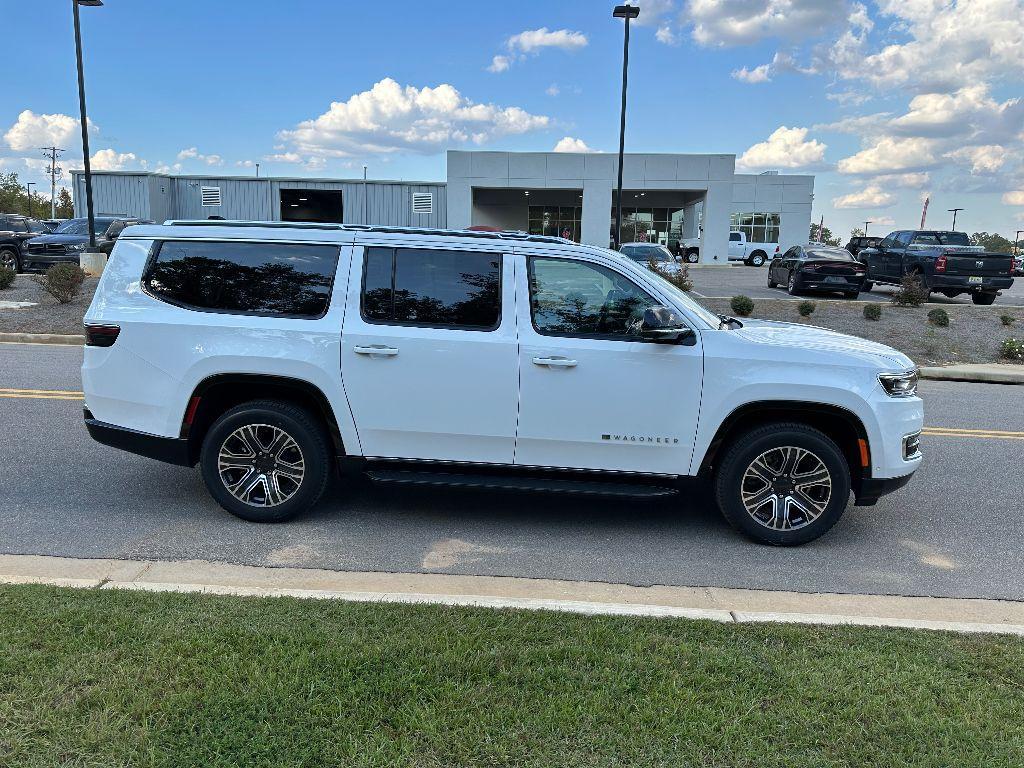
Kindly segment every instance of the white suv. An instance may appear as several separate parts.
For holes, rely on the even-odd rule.
[[[87,335],[83,374],[88,430],[97,441],[160,460],[199,467],[211,494],[226,510],[251,521],[285,521],[317,503],[334,468],[353,463],[379,482],[543,489],[642,496],[677,492],[689,477],[708,478],[727,521],[757,540],[782,545],[811,541],[835,524],[853,495],[862,506],[905,484],[922,461],[917,442],[924,416],[912,361],[888,347],[814,327],[717,317],[643,266],[610,250],[519,233],[465,232],[351,226],[199,221],[130,227],[120,236],[85,319]]]

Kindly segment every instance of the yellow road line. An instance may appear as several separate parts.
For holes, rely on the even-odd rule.
[[[995,433],[986,433],[980,432],[976,433],[962,432],[955,432],[939,430],[926,430],[921,431],[923,436],[951,437],[958,438],[992,439],[1013,440],[1020,440],[1024,441],[1024,435],[1005,434]]]
[[[0,398],[15,399],[40,399],[61,400],[84,401],[84,397],[80,395],[59,395],[37,394],[18,394],[4,393],[0,392]]]
[[[940,426],[925,427],[923,431],[934,431],[969,434],[979,434],[1005,436],[1024,436],[1024,431],[1010,431],[987,429],[972,429],[956,428]]]
[[[0,394],[34,394],[57,395],[83,395],[82,391],[48,390],[26,389],[0,388]]]

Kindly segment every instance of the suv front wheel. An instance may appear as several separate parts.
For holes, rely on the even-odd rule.
[[[328,438],[318,419],[304,409],[283,401],[265,400],[244,403],[226,412],[215,421],[204,438],[200,462],[203,479],[210,493],[224,509],[239,517],[252,522],[284,522],[313,507],[323,493],[327,482],[330,453]]]
[[[849,501],[851,482],[849,466],[839,447],[822,432],[799,423],[777,423],[756,428],[737,436],[726,450],[715,477],[715,493],[720,510],[731,525],[759,542],[782,546],[799,545],[813,540],[824,534],[839,520]]]

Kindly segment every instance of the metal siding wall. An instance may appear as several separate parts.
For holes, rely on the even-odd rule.
[[[93,173],[92,178],[94,210],[96,216],[114,214],[150,218],[150,207],[148,174],[130,175]],[[83,217],[87,215],[85,200],[85,189],[84,174],[74,174],[75,187],[73,191],[76,217]]]
[[[176,209],[173,218],[184,219],[206,219],[213,214],[229,219],[265,221],[279,218],[272,214],[270,200],[270,179],[228,179],[212,177],[203,178],[173,178]],[[220,187],[222,206],[201,206],[201,186]]]

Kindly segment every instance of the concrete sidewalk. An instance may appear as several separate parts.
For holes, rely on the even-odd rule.
[[[921,377],[927,379],[960,381],[982,383],[1015,384],[1024,384],[1024,365],[992,363],[993,364],[963,364],[944,366],[928,366],[919,368]]]
[[[411,603],[568,611],[589,614],[695,618],[723,622],[781,622],[899,627],[968,632],[1003,633],[1024,636],[1024,602],[972,599],[801,593],[701,587],[638,587],[621,584],[501,577],[335,571],[308,569],[253,567],[206,561],[142,561],[103,559],[79,559],[24,555],[0,555],[0,584],[44,583],[63,587],[211,593],[258,597],[279,596],[371,602]]]

